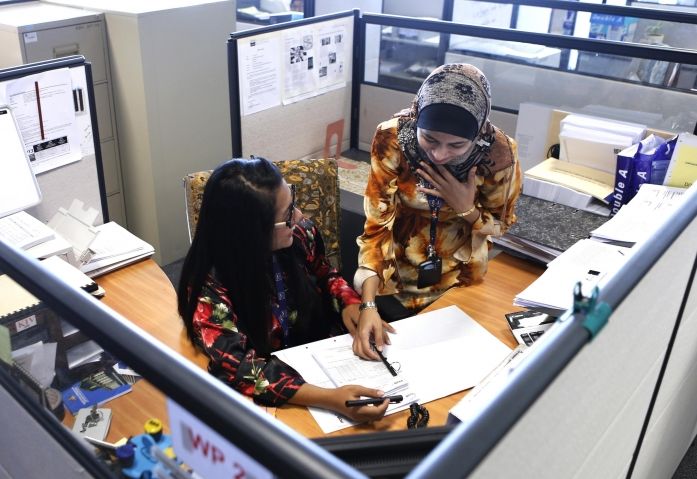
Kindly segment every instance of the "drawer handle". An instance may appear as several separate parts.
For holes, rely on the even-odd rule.
[[[54,58],[58,58],[73,55],[79,54],[80,49],[78,43],[74,43],[70,44],[61,46],[57,46],[53,48],[53,54]]]

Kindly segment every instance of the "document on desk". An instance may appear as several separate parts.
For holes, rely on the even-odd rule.
[[[424,403],[473,387],[492,370],[511,352],[509,348],[456,306],[445,308],[418,315],[391,323],[398,333],[390,335],[391,344],[384,347],[383,352],[389,362],[398,367],[398,377],[403,377],[409,385],[402,393],[406,400],[401,403],[392,405],[388,409],[388,414],[404,409],[415,400]],[[348,334],[276,352],[276,356],[296,369],[308,382],[325,387],[334,387],[333,383],[315,358],[315,352],[329,348],[350,347],[353,339]],[[311,413],[326,434],[355,424],[346,419],[324,410],[310,408]],[[362,361],[367,368],[377,365],[384,366],[381,362]]]
[[[634,198],[628,203],[620,208],[617,214],[608,221],[591,232],[592,237],[603,241],[632,244],[642,241],[659,229],[669,217],[672,211],[680,206],[685,189],[660,185],[656,185],[645,183],[640,188]]]

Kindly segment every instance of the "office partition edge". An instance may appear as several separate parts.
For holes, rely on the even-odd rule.
[[[109,221],[105,182],[99,138],[99,134],[97,122],[96,108],[92,78],[91,63],[87,62],[84,56],[80,55],[73,55],[65,57],[51,60],[46,60],[4,69],[0,74],[0,81],[6,81],[46,71],[47,67],[52,69],[78,67],[82,66],[85,68],[85,72],[88,88],[88,97],[90,109],[90,117],[95,120],[91,122],[95,158],[102,216],[105,222]]]
[[[652,394],[646,415],[638,438],[636,447],[630,463],[626,477],[629,479],[631,477],[640,454],[643,441],[646,435],[662,382],[666,372],[667,368],[677,336],[680,325],[682,321],[684,312],[695,277],[697,270],[697,256],[696,254],[690,275],[683,297],[673,330],[672,330],[665,356],[661,366],[654,390]]]
[[[232,145],[232,157],[235,158],[241,157],[242,153],[241,113],[241,109],[239,95],[239,72],[237,60],[238,56],[238,48],[236,40],[230,38],[227,42],[227,54],[228,68],[229,90],[230,114],[231,137]]]
[[[0,386],[38,422],[42,428],[74,458],[92,477],[107,478],[112,478],[113,475],[104,464],[94,460],[94,455],[76,435],[62,431],[63,427],[49,411],[36,402],[26,400],[26,396],[22,393],[16,381],[11,378],[8,369],[0,366]],[[10,437],[5,437],[5,441],[10,441]],[[5,442],[4,447],[12,447]]]
[[[109,220],[108,207],[106,191],[106,187],[99,135],[98,121],[94,121],[92,125],[92,138],[96,161],[97,177],[99,187],[100,199],[102,206],[103,223],[107,223]],[[85,61],[85,72],[88,86],[88,98],[91,118],[97,118],[96,104],[93,83],[91,63]]]
[[[363,58],[365,58],[365,24],[360,21],[360,11],[354,8],[353,12],[354,16],[353,51],[352,88],[351,99],[350,138],[350,147],[354,149],[358,149],[358,143],[360,96],[360,88],[361,82],[364,77],[365,65]],[[337,149],[340,150],[341,140],[339,137]]]
[[[409,474],[407,478],[450,477],[465,477],[472,472],[497,443],[545,390],[576,354],[591,338],[589,333],[583,326],[585,314],[568,311],[559,319],[561,327],[557,331],[549,330],[554,335],[541,344],[537,353],[529,357],[520,367],[512,373],[506,386],[484,410],[469,422],[463,422]],[[613,312],[684,230],[687,225],[697,217],[697,187],[686,191],[682,205],[668,217],[663,225],[641,244],[634,247],[638,249],[622,268],[623,275],[615,275],[604,284],[598,297],[598,303],[605,302]],[[686,287],[685,299],[689,293],[697,262],[693,263],[690,281]],[[632,459],[632,466],[640,453],[641,435]],[[655,401],[660,381],[660,376],[653,393],[651,405]],[[651,412],[649,407],[642,431],[647,427]],[[671,351],[667,350],[662,367],[663,372]],[[682,306],[672,333],[677,332]]]
[[[316,17],[307,18],[290,22],[286,22],[273,25],[259,27],[232,33],[230,35],[230,40],[244,38],[286,29],[300,27],[316,23],[355,15],[358,10],[354,9],[330,14],[323,15]]]
[[[228,387],[193,364],[83,291],[75,289],[47,270],[37,261],[16,248],[0,241],[0,269],[64,318],[70,318],[71,323],[92,338],[98,338],[100,345],[130,366],[166,395],[196,416],[225,438],[270,470],[282,477],[315,478],[361,478],[365,476],[288,427],[270,417],[232,391]],[[57,422],[50,425],[53,433],[67,440],[71,433]],[[204,395],[207,401],[199,400]]]

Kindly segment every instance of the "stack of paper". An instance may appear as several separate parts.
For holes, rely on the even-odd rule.
[[[154,248],[116,223],[111,222],[95,227],[99,232],[94,242],[90,245],[90,249],[93,253],[89,261],[79,268],[90,277],[95,277],[121,267],[151,256],[154,252]]]
[[[55,238],[55,234],[53,230],[42,222],[23,211],[21,211],[14,214],[0,218],[0,240],[21,249],[27,249]]]
[[[576,283],[581,281],[584,293],[590,292],[593,287],[619,270],[629,257],[630,249],[625,247],[603,243],[589,239],[585,239],[576,243],[553,261],[549,263],[546,271],[527,288],[517,295],[514,300],[514,305],[542,311],[555,316],[559,316],[573,305],[573,293]]]
[[[615,170],[617,153],[629,146],[640,141],[646,132],[646,125],[622,122],[583,115],[572,114],[567,116],[561,121],[560,140],[560,159],[575,164],[603,171],[614,175]]]
[[[615,216],[591,232],[592,237],[602,241],[613,242],[619,244],[634,244],[644,240],[659,229],[669,215],[669,212],[678,207],[683,197],[685,189],[645,183],[641,187],[633,199],[621,208]]]
[[[527,195],[579,209],[604,216],[609,216],[610,212],[610,206],[604,201],[599,200],[591,195],[570,187],[560,184],[535,178],[525,175],[523,183],[523,192]]]
[[[387,396],[399,393],[408,388],[408,382],[403,373],[393,376],[381,361],[366,361],[355,355],[350,344],[343,344],[312,352],[312,355],[336,387],[355,384],[384,391]],[[395,364],[401,364],[394,357],[390,357],[389,362]]]

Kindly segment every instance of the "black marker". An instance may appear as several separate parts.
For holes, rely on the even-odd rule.
[[[392,396],[384,396],[380,398],[374,398],[354,400],[348,400],[344,403],[346,407],[355,407],[367,405],[381,405],[385,399],[388,399],[390,403],[400,403],[403,399],[403,395],[394,395]]]

